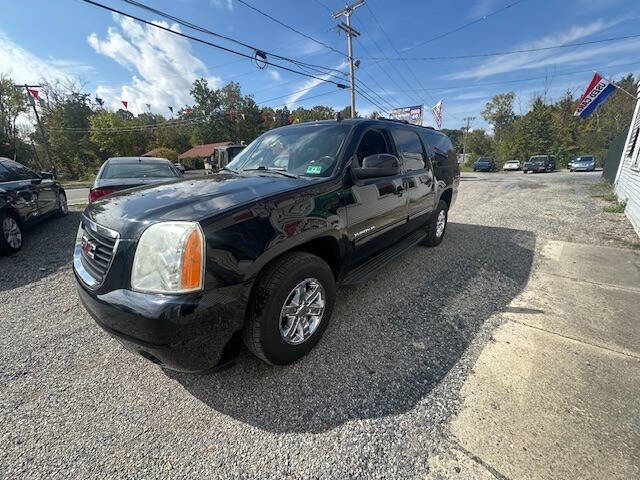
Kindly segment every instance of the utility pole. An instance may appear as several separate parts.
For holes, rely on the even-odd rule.
[[[26,91],[27,96],[29,99],[34,112],[43,140],[46,155],[50,166],[55,168],[51,156],[47,139],[44,128],[42,124],[38,113],[36,107],[35,102],[28,88],[37,88],[41,85],[29,85],[25,84],[24,87]],[[23,87],[17,85],[15,87]]]
[[[469,116],[462,119],[467,122],[467,126],[466,126],[463,144],[463,165],[466,160],[466,144],[468,132],[470,128],[470,125],[473,120],[475,120],[475,117],[471,116]]]
[[[346,6],[341,10],[332,14],[332,18],[336,19],[342,16],[346,16],[346,24],[342,21],[337,27],[347,33],[348,47],[348,51],[350,70],[351,100],[351,117],[354,118],[356,114],[355,99],[355,84],[354,63],[353,56],[352,37],[354,38],[360,35],[358,31],[352,28],[350,18],[353,11],[365,4],[365,0],[360,0],[358,1]]]

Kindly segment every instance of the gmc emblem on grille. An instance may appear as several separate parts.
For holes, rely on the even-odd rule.
[[[86,256],[90,258],[90,259],[94,259],[97,246],[94,242],[90,240],[85,236],[83,236],[81,241],[81,245],[82,249]]]

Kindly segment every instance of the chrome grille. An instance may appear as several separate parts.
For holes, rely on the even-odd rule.
[[[110,267],[117,248],[118,240],[119,236],[117,232],[98,225],[84,217],[79,227],[74,255],[74,266],[77,272],[82,279],[89,287],[96,288],[102,284]]]

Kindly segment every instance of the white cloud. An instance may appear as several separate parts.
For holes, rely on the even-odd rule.
[[[191,102],[189,91],[194,80],[204,76],[214,88],[220,84],[220,78],[211,76],[203,62],[192,54],[189,42],[185,39],[150,26],[144,26],[131,19],[114,15],[114,19],[120,28],[109,27],[106,38],[100,39],[96,33],[92,33],[86,40],[95,51],[112,59],[133,73],[131,82],[118,88],[101,85],[97,88],[96,94],[105,100],[106,105],[116,109],[122,107],[121,100],[129,101],[129,110],[135,113],[147,111],[146,104],[151,104],[152,110],[166,114],[167,106],[172,105],[177,109]],[[154,22],[180,32],[178,25],[169,26],[164,22]]]
[[[498,5],[498,0],[478,0],[469,10],[469,17],[478,17],[483,16],[487,14],[496,9],[497,3]]]
[[[308,80],[294,93],[287,98],[285,103],[288,108],[293,108],[292,107],[299,99],[318,86],[325,83],[325,80],[331,79],[331,75],[324,75],[317,78],[311,78]],[[347,62],[342,62],[337,66],[332,68],[338,70],[342,69],[347,66]],[[348,83],[348,79],[344,83]]]
[[[0,32],[0,73],[10,75],[16,83],[28,83],[32,84],[44,79],[50,82],[60,81],[65,82],[75,78],[78,73],[86,73],[91,71],[91,67],[77,62],[52,58],[46,59],[41,58],[18,45],[2,32]]]
[[[475,67],[448,75],[449,79],[461,79],[474,78],[479,79],[508,72],[545,67],[545,66],[575,63],[589,59],[601,53],[611,53],[629,50],[637,46],[638,42],[620,42],[600,45],[592,47],[585,46],[574,49],[540,51],[498,56],[486,61]],[[544,37],[532,42],[524,43],[507,49],[512,50],[518,50],[540,48],[576,42],[595,33],[605,30],[623,21],[617,20],[606,23],[600,20],[590,24],[574,27],[563,33]]]
[[[281,78],[280,74],[277,70],[273,69],[269,69],[268,71],[267,69],[267,73],[270,78],[275,81],[279,81]]]
[[[210,4],[214,7],[218,9],[225,9],[231,12],[233,12],[234,9],[232,0],[210,0]]]

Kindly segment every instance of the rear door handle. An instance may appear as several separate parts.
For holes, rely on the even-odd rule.
[[[395,194],[399,196],[403,196],[402,195],[404,191],[404,188],[402,186],[398,186],[395,191]]]

